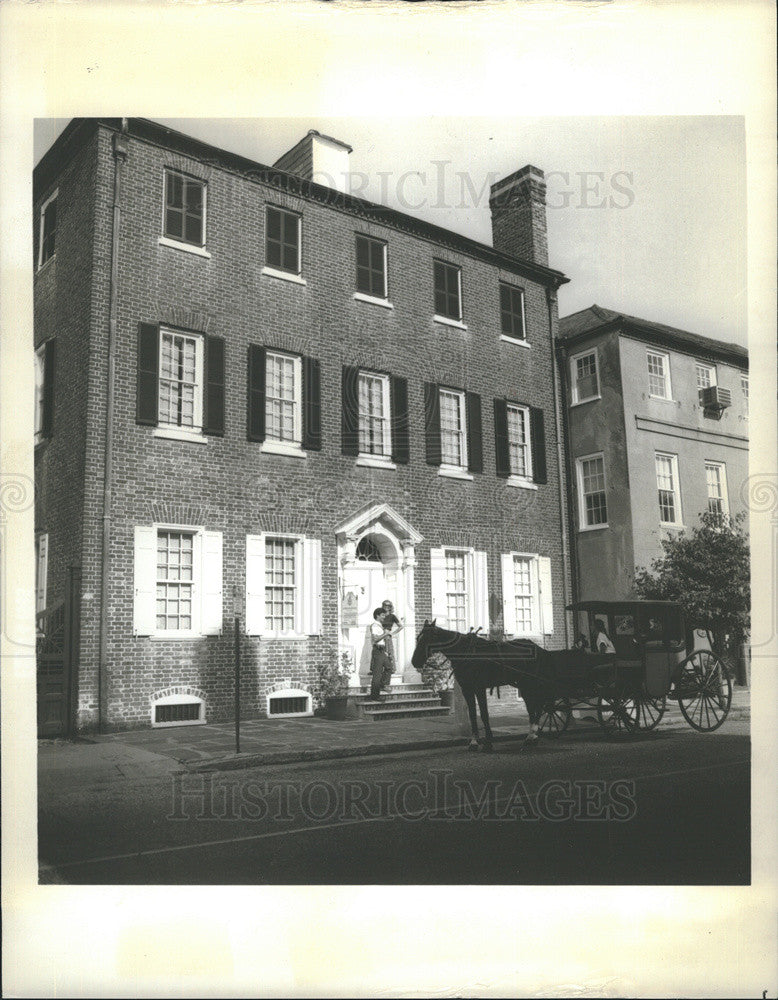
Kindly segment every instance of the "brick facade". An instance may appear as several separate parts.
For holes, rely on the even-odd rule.
[[[268,531],[300,533],[322,540],[322,634],[302,639],[268,639],[242,635],[244,716],[264,715],[266,694],[284,683],[310,690],[318,664],[339,642],[337,526],[369,503],[385,503],[424,537],[415,550],[415,619],[431,616],[430,547],[469,546],[488,553],[490,627],[500,630],[502,620],[500,555],[512,551],[539,553],[552,561],[555,648],[565,644],[563,559],[553,351],[557,307],[545,295],[564,278],[428,226],[402,225],[392,213],[364,213],[355,200],[314,198],[297,186],[271,183],[268,173],[194,142],[162,142],[163,129],[132,120],[122,180],[119,234],[109,600],[103,719],[98,700],[101,570],[114,164],[112,141],[119,120],[84,123],[68,138],[74,152],[55,146],[37,169],[35,213],[53,187],[60,189],[56,257],[35,276],[36,345],[52,334],[58,338],[54,432],[36,451],[37,529],[49,532],[49,604],[61,598],[67,565],[82,566],[82,618],[77,727],[123,728],[149,725],[151,700],[167,690],[202,691],[208,722],[232,718],[234,619],[245,617],[246,536]],[[160,524],[197,525],[223,534],[223,634],[178,640],[133,635],[134,526]],[[139,323],[165,324],[221,337],[225,340],[225,431],[200,443],[165,439],[135,421]],[[247,353],[251,343],[315,357],[321,364],[321,451],[308,451],[304,459],[269,454],[247,438]],[[341,452],[341,367],[362,366],[408,379],[410,461],[393,469],[364,468]],[[425,461],[424,382],[446,384],[481,394],[483,470],[467,482],[444,478]],[[514,489],[496,475],[492,399],[504,396],[544,410],[547,482],[536,489]],[[160,244],[164,169],[173,167],[207,182],[206,258]],[[302,213],[302,285],[265,275],[265,207],[268,203]],[[389,309],[355,299],[354,232],[375,236],[388,243]],[[466,331],[433,322],[433,257],[461,266]],[[500,340],[500,279],[524,287],[529,349]]]

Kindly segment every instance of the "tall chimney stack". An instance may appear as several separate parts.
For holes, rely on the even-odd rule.
[[[305,137],[277,160],[273,166],[284,171],[345,193],[349,192],[349,169],[348,158],[353,149],[349,145],[315,130],[309,130]]]
[[[492,185],[490,191],[490,207],[492,215],[493,247],[497,250],[548,267],[548,250],[546,208],[546,185],[543,171],[531,165],[527,165],[513,174]]]

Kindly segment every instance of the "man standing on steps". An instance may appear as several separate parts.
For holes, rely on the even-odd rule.
[[[374,620],[370,627],[370,633],[372,646],[370,670],[371,674],[371,700],[379,700],[382,687],[388,682],[392,671],[392,662],[388,654],[387,647],[391,642],[390,626],[387,625],[383,609],[378,607],[373,614]]]
[[[384,681],[384,685],[388,685],[391,679],[391,675],[396,669],[396,661],[393,638],[403,627],[401,622],[394,613],[393,603],[388,600],[383,600],[381,609],[383,616],[383,624],[388,633],[386,637],[386,650],[390,663],[390,669]]]

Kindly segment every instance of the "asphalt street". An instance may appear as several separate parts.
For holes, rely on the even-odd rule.
[[[108,779],[51,775],[39,785],[40,882],[99,884],[748,884],[750,877],[750,746],[747,722],[730,721],[715,734],[660,729],[627,741],[607,741],[597,729],[575,731],[525,752],[519,740],[500,743],[493,754],[470,753],[461,747],[209,773],[183,773],[169,761],[156,771],[134,774],[131,767]]]

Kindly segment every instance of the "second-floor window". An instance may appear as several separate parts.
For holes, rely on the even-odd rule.
[[[506,408],[508,439],[508,451],[510,475],[530,480],[532,473],[529,426],[530,419],[529,408],[515,404],[508,403]]]
[[[292,445],[300,445],[302,440],[302,398],[301,357],[268,351],[266,357],[265,428],[265,439]]]
[[[655,460],[660,520],[661,524],[677,525],[681,523],[680,489],[679,485],[677,455],[656,453]]]
[[[728,506],[726,482],[726,469],[724,463],[706,462],[705,467],[708,503],[707,504],[708,510],[715,518],[718,523],[722,523],[724,519],[728,514]]]
[[[35,352],[34,423],[35,442],[37,443],[51,436],[53,427],[54,375],[56,340],[51,338],[39,347]]]
[[[360,371],[358,378],[358,401],[359,413],[358,417],[359,451],[362,455],[379,456],[389,458],[392,450],[391,442],[390,389],[389,376]]]
[[[607,526],[607,508],[604,463],[604,455],[592,455],[577,459],[578,481],[580,504],[580,522],[581,528],[586,528]]]
[[[503,336],[511,340],[526,341],[526,321],[523,289],[500,281],[501,330]]]
[[[58,193],[56,190],[41,206],[39,230],[39,245],[38,264],[39,268],[55,255],[56,245],[57,215],[57,201]]]
[[[200,247],[205,245],[205,192],[206,186],[203,181],[173,170],[165,170],[165,189],[164,236],[170,239]]]
[[[291,212],[268,206],[266,218],[266,265],[271,268],[297,275],[301,270],[301,242],[300,238],[301,222],[300,216]]]
[[[388,295],[387,282],[387,246],[385,242],[359,234],[356,237],[356,278],[357,292],[375,298],[386,299]]]
[[[572,400],[573,404],[581,403],[598,398],[600,394],[597,358],[597,352],[594,350],[571,357],[571,364]]]
[[[717,385],[716,367],[704,363],[696,362],[696,382],[698,393],[699,402],[702,403],[704,390],[712,386]]]
[[[743,400],[744,417],[748,418],[749,414],[749,378],[745,375],[741,375],[740,378],[741,389]]]
[[[467,468],[467,436],[466,431],[467,425],[464,392],[440,389],[440,427],[441,465],[462,469]]]
[[[664,352],[647,351],[647,358],[649,395],[656,398],[671,399],[671,394],[669,364],[669,356]]]
[[[202,430],[203,370],[203,338],[199,336],[162,331],[160,337],[158,423],[162,425],[196,431]]]
[[[462,320],[461,269],[457,266],[437,260],[434,263],[434,289],[435,311],[436,316],[458,322]]]

